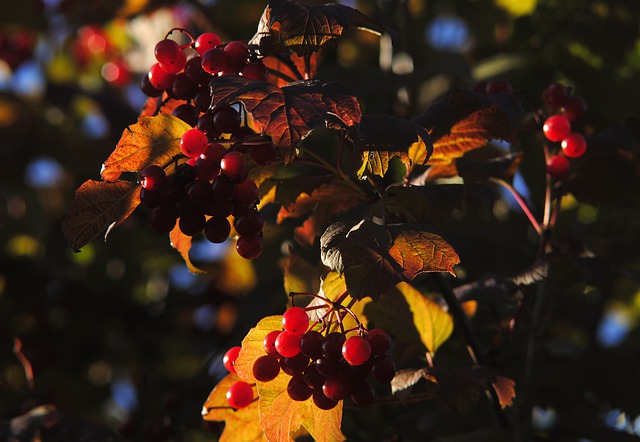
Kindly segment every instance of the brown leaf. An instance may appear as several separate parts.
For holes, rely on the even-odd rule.
[[[420,380],[424,378],[426,373],[428,369],[422,368],[420,369],[405,369],[398,371],[394,377],[391,382],[391,386],[392,394],[396,395],[400,393],[407,393],[411,391],[412,387],[416,385]]]
[[[277,53],[263,58],[263,62],[269,73],[268,82],[280,87],[292,82],[303,79],[303,74],[305,70],[305,63],[304,58],[294,53]],[[309,59],[308,70],[309,78],[314,78],[316,74],[321,51],[312,54]]]
[[[482,184],[437,184],[439,185],[415,186],[392,186],[388,188],[382,198],[371,208],[370,215],[384,217],[390,214],[398,214],[404,216],[408,221],[432,224],[439,224],[451,215],[454,210],[463,208],[464,203],[473,204],[480,202],[491,209],[495,200],[495,193],[490,186]]]
[[[351,26],[380,35],[386,30],[383,25],[367,17],[355,9],[339,4],[313,5],[308,6],[289,0],[271,0],[263,13],[256,35],[250,42],[259,41],[260,37],[267,35],[274,35],[279,43],[301,55],[314,52],[327,43],[334,41],[341,36],[344,30]]]
[[[359,166],[356,173],[360,179],[366,175],[377,175],[382,177],[386,174],[391,158],[397,157],[404,163],[408,170],[417,164],[424,165],[433,151],[429,135],[426,130],[411,120],[406,120],[387,115],[363,115],[357,130],[355,155],[359,155]]]
[[[125,129],[115,149],[103,165],[101,175],[104,181],[116,181],[123,172],[136,172],[151,164],[163,166],[169,163],[174,156],[180,153],[180,137],[191,127],[186,123],[175,117],[161,113],[152,117],[140,117],[137,123],[130,126]]]
[[[229,374],[217,384],[211,392],[203,406],[202,413],[203,419],[210,421],[225,421],[225,427],[219,439],[220,442],[243,442],[266,441],[259,421],[258,410],[258,401],[254,401],[247,407],[237,410],[232,409],[228,404],[226,397],[226,393],[231,385],[241,380],[237,375]],[[258,394],[254,386],[254,395]]]
[[[332,269],[344,274],[347,286],[352,296],[357,299],[365,297],[377,298],[400,281],[409,281],[421,273],[446,271],[453,274],[453,266],[459,263],[459,258],[454,250],[442,237],[425,229],[425,225],[407,224],[382,226],[365,219],[358,224],[339,222],[329,227],[321,237],[321,255],[323,263]]]
[[[124,181],[107,182],[88,180],[76,190],[74,199],[62,220],[62,228],[64,236],[74,250],[78,250],[99,234],[106,231],[105,238],[112,229],[121,223],[133,212],[140,202],[140,185]]]
[[[299,143],[312,129],[325,126],[330,114],[337,116],[346,126],[352,126],[360,122],[361,112],[357,99],[342,86],[336,83],[317,80],[296,81],[280,88],[267,82],[255,81],[235,75],[227,75],[213,79],[211,85],[213,92],[215,105],[241,102],[251,117],[250,126],[260,133],[270,136],[277,147],[281,152],[287,164],[295,157],[294,149]]]
[[[413,119],[430,133],[434,149],[428,163],[432,165],[447,165],[466,152],[484,146],[488,140],[497,139],[512,141],[515,137],[516,132],[522,113],[516,98],[509,94],[498,94],[487,96],[479,94],[466,90],[456,90],[433,105],[420,115]]]

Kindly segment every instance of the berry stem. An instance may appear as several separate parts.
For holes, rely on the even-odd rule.
[[[509,191],[525,214],[536,231],[538,235],[543,236],[543,229],[520,194],[508,183],[502,179],[492,177],[488,180],[500,186]]]
[[[190,32],[182,28],[176,27],[174,28],[173,28],[166,34],[165,39],[166,39],[175,31],[177,31],[184,34],[188,36],[190,40],[190,43],[183,45],[179,46],[183,49],[187,47],[191,47],[194,44],[195,40]]]
[[[22,341],[17,337],[13,337],[13,352],[23,367],[25,374],[25,376],[29,390],[33,390],[34,386],[34,378],[33,369],[31,364],[29,360],[22,351]]]

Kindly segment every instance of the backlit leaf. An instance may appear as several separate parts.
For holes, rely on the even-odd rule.
[[[297,292],[310,293],[315,293],[319,290],[320,272],[319,267],[313,265],[293,251],[290,245],[286,263],[284,267],[284,285],[285,293]]]
[[[125,129],[115,149],[103,165],[101,175],[105,181],[116,181],[123,172],[136,172],[151,164],[163,166],[169,163],[174,156],[180,153],[180,137],[191,127],[186,123],[175,117],[161,113],[152,117],[140,117],[137,123],[130,126]]]
[[[312,129],[325,126],[329,114],[336,115],[347,127],[359,123],[361,116],[360,106],[356,98],[344,87],[336,83],[317,80],[304,80],[291,83],[280,88],[267,82],[255,81],[235,75],[227,75],[213,79],[211,83],[215,105],[242,102],[251,119],[250,126],[259,132],[270,136],[288,164],[295,156],[294,149],[299,143]]]
[[[506,377],[500,376],[496,376],[492,384],[500,403],[502,409],[512,405],[514,399],[516,394],[515,391],[515,382],[511,379]]]
[[[406,120],[387,115],[363,115],[358,129],[355,155],[359,156],[359,166],[356,174],[360,178],[366,175],[377,175],[382,177],[386,174],[391,158],[398,157],[410,170],[415,164],[425,164],[433,150],[429,136],[425,129],[411,120]]]
[[[489,186],[481,184],[440,184],[438,185],[416,186],[392,186],[388,188],[383,196],[371,209],[370,215],[382,217],[389,214],[399,214],[405,217],[408,221],[432,224],[439,224],[451,215],[454,210],[463,208],[464,203],[473,204],[481,203],[491,209],[495,200],[495,193]]]
[[[254,401],[247,407],[237,410],[232,409],[228,404],[226,398],[226,394],[230,386],[242,379],[234,374],[230,374],[223,378],[211,392],[203,406],[202,415],[205,420],[212,421],[225,421],[225,427],[219,439],[220,442],[242,442],[265,441],[262,429],[260,425],[258,413],[258,402]],[[258,394],[254,386],[254,396]]]
[[[264,11],[256,34],[250,42],[256,42],[264,35],[273,35],[279,43],[301,55],[316,51],[325,44],[335,40],[341,36],[344,30],[350,26],[380,35],[385,31],[384,26],[350,7],[338,4],[314,5],[306,5],[290,0],[271,0]]]
[[[65,238],[74,250],[78,250],[99,234],[105,232],[105,239],[111,229],[124,221],[140,203],[140,185],[124,181],[107,182],[88,180],[76,190],[74,199],[62,220],[62,227]]]
[[[392,394],[396,395],[396,394],[408,391],[414,386],[422,379],[424,379],[425,375],[427,372],[427,368],[423,368],[419,369],[404,369],[397,372],[395,376],[391,382],[391,386]]]
[[[280,87],[297,80],[302,80],[305,67],[305,62],[303,58],[294,53],[277,53],[263,58],[263,63],[268,70],[268,81],[273,84]],[[312,54],[308,61],[309,77],[314,78],[316,74],[320,51]]]
[[[450,245],[440,236],[427,230],[424,226],[416,224],[403,224],[382,226],[365,219],[358,223],[338,222],[329,227],[321,237],[321,255],[323,263],[332,269],[344,274],[347,287],[354,298],[370,297],[375,299],[399,282],[411,280],[418,275],[427,272],[436,272],[445,271],[453,274],[453,266],[459,263],[459,257]]]
[[[177,222],[175,226],[169,235],[171,246],[179,252],[188,268],[191,272],[196,273],[204,273],[204,270],[197,268],[191,261],[189,257],[189,252],[191,248],[192,242],[192,237],[184,234],[180,229]]]
[[[257,382],[259,397],[259,419],[265,435],[269,441],[292,441],[292,434],[304,427],[316,441],[341,441],[345,439],[340,430],[342,415],[342,401],[330,411],[321,410],[314,406],[311,398],[302,402],[293,401],[287,394],[287,385],[291,377],[281,371],[277,378],[269,382]],[[246,381],[256,382],[252,372],[253,361],[265,354],[263,340],[270,331],[282,329],[282,316],[271,316],[261,319],[256,326],[250,330],[242,342],[242,348],[236,362],[235,366],[239,376]]]
[[[487,96],[479,94],[466,90],[457,90],[438,101],[413,120],[429,131],[433,144],[434,150],[427,164],[443,166],[449,164],[466,152],[484,146],[488,140],[497,139],[508,141],[513,141],[522,113],[521,109],[516,98],[509,94],[498,94]]]

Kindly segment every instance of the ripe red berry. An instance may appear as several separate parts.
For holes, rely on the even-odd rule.
[[[238,130],[242,122],[242,118],[240,114],[234,107],[228,106],[222,106],[214,111],[213,116],[213,120],[216,127],[221,133],[232,133]]]
[[[585,138],[581,134],[577,133],[570,133],[562,140],[561,145],[562,150],[565,155],[570,158],[577,158],[583,155],[586,151],[587,146]]]
[[[297,335],[301,335],[307,331],[309,324],[309,318],[306,311],[300,307],[292,307],[287,309],[283,315],[282,320],[283,328],[292,334]]]
[[[567,87],[559,83],[552,83],[547,86],[544,90],[542,95],[544,103],[552,109],[556,109],[564,105],[569,93]]]
[[[202,33],[196,40],[194,46],[196,50],[199,54],[201,56],[210,49],[212,49],[221,44],[221,39],[217,34],[213,33]]]
[[[227,60],[225,54],[221,48],[213,48],[215,49],[210,49],[203,53],[201,57],[201,66],[204,71],[209,74],[213,75],[217,75],[225,69],[227,65]]]
[[[571,129],[571,124],[567,118],[563,116],[559,115],[554,115],[546,119],[544,123],[543,128],[543,132],[545,136],[549,141],[556,142],[560,141],[570,133]]]
[[[280,371],[280,365],[279,360],[269,355],[265,355],[260,357],[254,362],[252,370],[254,377],[259,381],[264,382],[268,382],[276,378]]]
[[[242,236],[252,235],[256,235],[262,232],[263,223],[263,219],[259,212],[254,209],[252,209],[241,215],[239,213],[234,220],[234,227],[237,233]]]
[[[295,335],[285,330],[277,336],[275,343],[275,347],[280,356],[287,357],[291,357],[295,356],[300,353],[300,341],[301,335]]]
[[[579,120],[583,118],[587,110],[587,106],[586,102],[582,97],[578,96],[571,96],[566,99],[564,104],[561,109],[562,114],[571,121]]]
[[[313,390],[313,399],[314,405],[320,409],[325,410],[329,410],[334,408],[340,401],[335,401],[329,398],[323,393],[322,389]]]
[[[392,343],[391,337],[389,335],[384,329],[376,328],[368,331],[366,337],[366,339],[371,343],[372,354],[377,355],[385,354],[386,352],[390,350]]]
[[[229,236],[231,229],[229,221],[225,217],[212,216],[206,223],[204,229],[204,233],[207,240],[213,243],[223,243]]]
[[[276,339],[281,332],[282,331],[275,330],[270,332],[265,336],[263,344],[266,352],[269,356],[278,357],[280,356],[275,346]]]
[[[336,332],[330,332],[325,338],[322,345],[323,353],[324,357],[329,359],[338,360],[342,358],[342,347],[344,342],[346,338],[342,333]]]
[[[240,67],[245,64],[249,55],[249,50],[247,46],[243,43],[239,41],[231,41],[224,47],[224,51],[225,55],[229,61],[229,65],[234,66]]]
[[[176,74],[184,69],[186,65],[186,54],[181,50],[176,57],[171,63],[164,63],[160,62],[160,65],[165,72]]]
[[[313,391],[305,382],[302,374],[297,374],[292,377],[289,382],[287,386],[287,392],[290,398],[295,401],[304,401],[310,398],[313,393]]]
[[[356,366],[364,364],[368,360],[371,355],[371,346],[368,340],[360,336],[352,336],[345,341],[342,347],[342,354],[344,358],[349,364],[349,365]]]
[[[554,179],[559,180],[563,179],[569,175],[571,167],[569,159],[563,155],[554,155],[549,161],[547,165],[547,173]]]
[[[179,44],[172,40],[168,39],[164,39],[157,43],[154,49],[154,53],[156,60],[160,63],[166,64],[170,64],[176,60],[179,56],[182,51]]]
[[[236,202],[242,205],[249,205],[255,203],[258,199],[258,188],[254,181],[247,179],[244,182],[240,183],[236,186],[236,190],[235,197]]]
[[[150,69],[148,75],[149,80],[152,86],[157,90],[166,90],[171,88],[173,84],[175,77],[175,73],[169,73],[163,69],[159,63],[155,63]]]
[[[248,172],[248,165],[242,153],[236,151],[232,151],[225,154],[220,161],[220,166],[221,170],[230,180],[238,182],[244,180]]]
[[[387,384],[391,382],[395,375],[395,363],[392,358],[387,355],[380,355],[375,358],[372,365],[371,370],[371,378],[380,383]]]
[[[253,62],[247,64],[240,69],[240,75],[255,81],[267,81],[268,73],[266,68],[262,62]]]
[[[197,129],[190,129],[183,134],[180,141],[180,146],[181,150],[186,156],[191,157],[197,157],[204,153],[207,147],[208,143],[206,135],[202,132]]]
[[[225,354],[223,358],[223,363],[226,369],[230,372],[236,374],[235,366],[235,362],[238,356],[242,346],[234,346],[229,349]]]
[[[258,257],[262,252],[264,246],[262,236],[255,234],[257,235],[241,236],[239,237],[236,244],[236,250],[238,254],[242,257],[246,259],[254,259]]]
[[[314,330],[310,330],[302,335],[300,343],[301,348],[301,352],[314,360],[323,357],[322,346],[324,340],[324,336],[319,332]]]
[[[228,391],[226,394],[226,398],[230,406],[235,409],[239,409],[244,408],[250,404],[253,400],[253,389],[251,385],[246,382],[242,381],[238,381],[230,386]]]
[[[140,174],[141,178],[142,185],[145,189],[152,190],[157,190],[161,189],[164,185],[166,181],[166,175],[163,168],[157,165],[149,165],[142,170]]]

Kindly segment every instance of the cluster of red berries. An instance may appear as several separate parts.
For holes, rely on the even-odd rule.
[[[368,405],[373,401],[375,392],[366,377],[383,384],[389,384],[395,375],[395,364],[392,358],[386,354],[391,347],[392,341],[387,332],[381,329],[374,329],[348,337],[339,332],[332,332],[325,335],[318,331],[309,329],[309,318],[304,308],[292,307],[285,312],[282,319],[283,331],[275,330],[267,334],[264,340],[264,346],[266,354],[256,359],[253,365],[253,375],[259,382],[268,382],[276,378],[281,370],[292,378],[288,381],[287,392],[290,398],[295,401],[305,401],[311,397],[316,407],[325,410],[332,409],[342,400],[348,397],[357,405]],[[230,371],[234,371],[233,362],[241,347],[234,347],[225,356],[225,365]],[[233,398],[237,397],[236,389],[249,390],[245,387],[235,387],[227,396],[231,407],[238,404]]]
[[[570,89],[559,83],[552,83],[543,90],[543,100],[546,106],[553,112],[558,112],[546,119],[543,125],[543,132],[546,139],[555,143],[560,143],[560,153],[551,157],[547,165],[547,172],[552,178],[560,180],[569,175],[571,169],[570,158],[579,158],[586,152],[587,144],[583,135],[577,132],[572,132],[571,122],[581,119],[585,115],[587,108],[586,102],[582,97],[570,94]]]
[[[148,96],[159,96],[164,90],[170,98],[185,102],[174,109],[173,114],[193,127],[181,136],[180,144],[182,155],[164,167],[151,165],[141,171],[141,203],[152,209],[149,218],[149,225],[155,232],[162,233],[172,231],[177,222],[182,233],[189,236],[203,235],[211,242],[220,243],[226,240],[232,231],[228,218],[232,215],[234,228],[238,238],[236,249],[240,256],[251,260],[260,255],[263,248],[262,230],[263,220],[257,209],[258,191],[256,184],[247,178],[250,167],[270,164],[276,158],[276,150],[270,138],[255,134],[246,124],[246,116],[240,105],[220,106],[210,111],[212,98],[210,84],[216,76],[230,74],[241,74],[253,80],[266,80],[266,70],[260,61],[250,61],[255,57],[244,43],[236,41],[223,45],[216,34],[205,33],[183,46],[167,38],[159,42],[155,48],[156,63],[143,80],[142,89]]]

